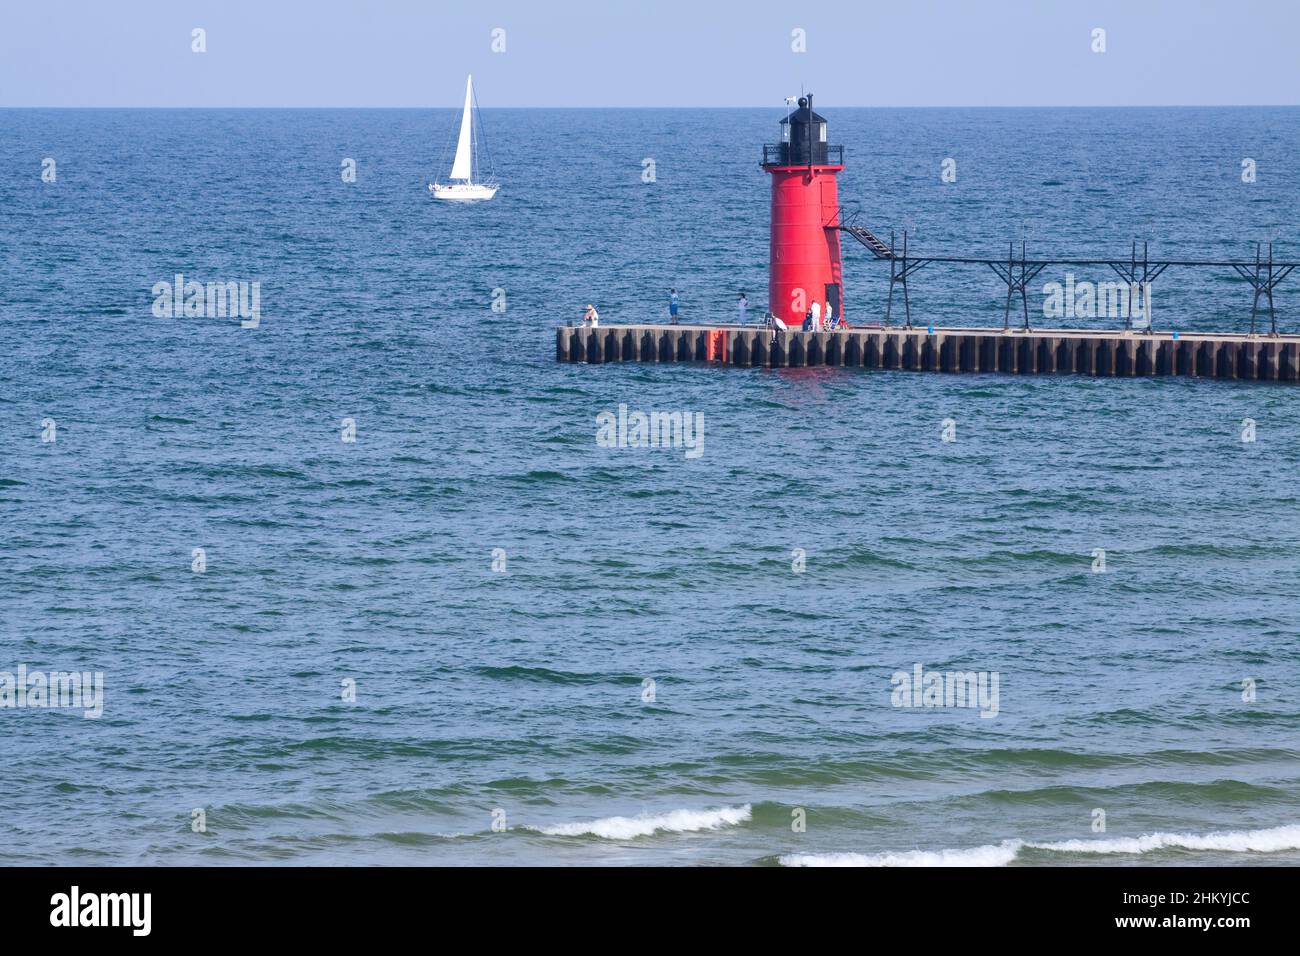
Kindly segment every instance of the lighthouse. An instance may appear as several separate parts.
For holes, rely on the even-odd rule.
[[[836,316],[842,316],[842,280],[836,175],[843,169],[843,146],[828,144],[827,120],[813,111],[811,94],[799,98],[797,108],[780,121],[780,143],[764,145],[762,167],[771,177],[769,308],[771,314],[797,329],[814,302],[820,303],[820,312],[824,317],[828,305]]]

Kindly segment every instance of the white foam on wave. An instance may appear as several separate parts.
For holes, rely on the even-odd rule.
[[[1058,852],[1102,854],[1141,854],[1165,848],[1175,848],[1229,852],[1271,852],[1300,849],[1300,825],[1289,825],[1259,830],[1216,832],[1200,835],[1196,834],[1156,832],[1132,838],[1117,838],[1090,840],[1074,840],[1046,843],[1026,844],[1035,848]]]
[[[795,854],[780,856],[779,863],[784,866],[821,867],[973,867],[1003,866],[1013,861],[1022,843],[1014,840],[997,845],[988,845],[965,849],[946,849],[935,851],[918,850],[872,854],[851,853]]]
[[[588,821],[582,821],[546,827],[527,827],[543,834],[554,836],[575,836],[592,835],[607,839],[626,839],[650,835],[656,832],[686,832],[716,829],[749,821],[752,816],[752,805],[746,804],[739,807],[722,807],[711,810],[675,810],[661,814],[649,814],[630,817],[617,816]]]
[[[1300,825],[1289,825],[1259,830],[1217,832],[1198,834],[1156,832],[1140,836],[1036,843],[1010,839],[999,844],[962,849],[919,850],[870,854],[855,853],[793,854],[780,856],[779,863],[784,866],[823,867],[838,866],[861,867],[919,867],[1004,866],[1012,862],[1023,848],[1030,848],[1060,853],[1113,854],[1141,854],[1168,848],[1228,852],[1274,852],[1300,849]]]

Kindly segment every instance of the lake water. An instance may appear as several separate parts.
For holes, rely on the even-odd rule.
[[[1300,863],[1300,493],[1300,392],[1276,383],[929,375],[859,370],[557,365],[553,329],[594,301],[607,321],[666,321],[667,287],[679,288],[686,321],[730,319],[738,288],[766,303],[767,186],[758,147],[775,139],[779,110],[487,110],[483,116],[502,190],[492,203],[451,207],[428,197],[454,111],[3,111],[0,126],[0,670],[103,672],[103,716],[38,706],[0,707],[0,863],[1162,864]],[[1259,238],[1299,250],[1300,110],[827,110],[832,140],[847,147],[840,193],[878,233],[909,227],[920,251],[994,256],[1025,235],[1031,254],[1126,255],[1135,237],[1167,257],[1246,258]],[[1157,327],[1243,330],[1250,316],[1249,286],[1228,276],[1168,271],[1155,285]],[[921,322],[1000,325],[1004,291],[990,271],[925,269],[912,282]],[[704,450],[600,448],[596,416],[620,406],[703,415]],[[153,285],[179,273],[202,282],[260,282],[260,320],[155,317]],[[896,707],[895,673],[983,673],[984,707]],[[886,289],[881,264],[846,244],[845,298],[850,321],[878,321]],[[1295,287],[1281,286],[1279,324],[1296,330]],[[1241,182],[1241,159],[1257,161],[1258,182]],[[946,157],[957,160],[957,182],[939,182]],[[341,181],[343,159],[357,160],[357,182]]]

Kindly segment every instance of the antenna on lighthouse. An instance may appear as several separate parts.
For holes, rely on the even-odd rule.
[[[810,92],[805,95],[804,103],[806,104],[807,118],[809,161],[808,171],[811,178],[814,174],[814,148],[813,125],[812,95]]]

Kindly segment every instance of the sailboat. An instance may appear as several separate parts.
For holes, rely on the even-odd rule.
[[[473,101],[472,74],[467,79],[465,99],[456,151],[448,184],[431,183],[428,188],[435,198],[462,201],[485,200],[493,198],[499,187],[491,173],[489,156],[489,176],[481,181],[475,181],[475,171],[481,172],[478,160],[478,146],[482,138],[481,123],[474,123],[472,113]]]

